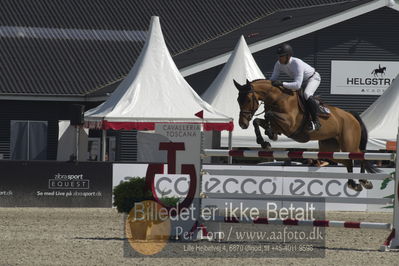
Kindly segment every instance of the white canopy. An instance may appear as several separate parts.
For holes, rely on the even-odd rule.
[[[165,44],[158,17],[152,17],[148,37],[141,53],[128,75],[107,100],[99,106],[90,110],[85,113],[86,126],[107,129],[124,129],[153,130],[156,122],[171,122],[204,123],[205,130],[232,130],[232,119],[212,108],[208,103],[204,102],[185,80],[177,68]]]
[[[247,79],[251,81],[257,79],[264,79],[265,77],[257,65],[242,35],[227,63],[210,86],[202,96],[202,98],[218,110],[229,116],[234,118],[234,129],[232,135],[232,147],[261,147],[256,143],[256,139],[252,122],[246,130],[240,128],[238,124],[239,114],[239,107],[237,100],[238,92],[233,83],[233,79],[243,85]],[[278,141],[270,141],[273,148],[317,148],[318,144],[315,140],[307,143],[298,143],[284,136],[279,136]],[[221,145],[228,147],[228,134],[222,133]],[[260,113],[262,110],[258,110]]]
[[[367,149],[372,150],[381,149],[385,149],[386,145],[386,141],[391,141],[396,140],[399,124],[399,73],[392,83],[380,97],[367,109],[360,115],[368,130],[369,138]]]

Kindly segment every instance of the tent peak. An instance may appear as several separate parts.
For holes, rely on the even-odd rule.
[[[138,58],[127,76],[107,100],[99,106],[86,112],[84,117],[88,121],[92,121],[106,129],[145,129],[149,130],[154,127],[154,123],[202,123],[211,129],[215,126],[216,130],[232,130],[232,119],[217,111],[201,99],[180,73],[170,54],[163,36],[158,16],[152,16],[150,25],[146,41]],[[200,110],[203,110],[203,119],[194,115]]]

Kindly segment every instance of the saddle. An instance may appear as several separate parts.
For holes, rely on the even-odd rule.
[[[306,101],[304,94],[304,90],[302,88],[300,91],[299,89],[297,95],[298,99],[299,107],[305,115],[307,121],[310,117],[310,114],[307,106]],[[318,105],[318,116],[321,118],[327,118],[329,117],[331,112],[329,108],[321,101],[319,97],[314,97],[314,98]]]
[[[299,109],[304,113],[304,118],[301,124],[297,130],[292,134],[288,137],[295,140],[295,141],[304,143],[309,141],[310,139],[309,133],[308,133],[306,129],[306,125],[308,124],[311,119],[310,112],[308,109],[304,95],[304,91],[302,89],[297,92],[297,93]],[[318,110],[318,116],[325,119],[329,117],[330,116],[330,112],[329,108],[320,101],[320,99],[315,97],[316,102],[317,102],[319,107]]]

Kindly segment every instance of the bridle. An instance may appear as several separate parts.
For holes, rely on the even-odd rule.
[[[239,94],[239,98],[241,94],[242,95],[247,95],[252,94],[252,104],[251,111],[243,110],[245,111],[240,110],[240,116],[243,115],[249,120],[247,121],[251,121],[254,116],[257,116],[264,113],[266,111],[260,112],[262,113],[255,114],[256,111],[259,107],[259,103],[257,109],[256,107],[256,103],[258,103],[258,100],[255,95],[256,91],[253,89],[251,84],[249,84],[250,86],[250,90],[244,91],[240,91]],[[263,103],[264,102],[260,103],[263,104]]]

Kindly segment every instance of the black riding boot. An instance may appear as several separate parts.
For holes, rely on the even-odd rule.
[[[312,96],[310,96],[307,101],[307,105],[311,115],[311,120],[313,120],[309,123],[308,128],[309,131],[318,131],[321,126],[318,117],[317,112],[318,114],[318,105]]]

